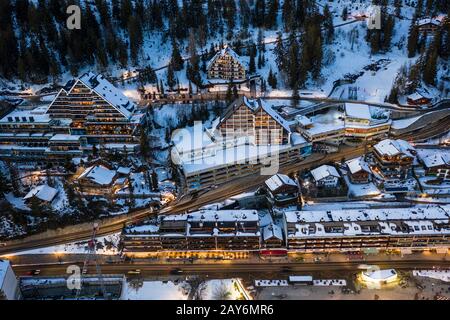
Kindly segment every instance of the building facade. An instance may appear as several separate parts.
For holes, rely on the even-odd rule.
[[[374,146],[374,153],[375,166],[373,171],[385,180],[405,180],[410,176],[412,167],[416,153],[415,149],[407,142],[403,140],[395,140],[387,139],[380,142]]]
[[[53,119],[66,119],[68,118],[72,120],[71,129],[72,134],[85,136],[90,144],[136,143],[136,133],[142,121],[142,115],[136,114],[137,106],[128,99],[103,76],[90,73],[86,73],[77,79],[70,81],[66,85],[58,94],[47,110],[47,114]]]
[[[242,80],[246,79],[246,68],[240,57],[228,46],[218,52],[209,62],[207,66],[207,75],[208,79],[238,80]]]
[[[116,88],[101,75],[87,73],[77,79],[72,80],[62,89],[48,107],[39,107],[29,111],[23,107],[19,107],[0,119],[0,158],[8,159],[14,161],[35,163],[44,165],[48,163],[57,164],[62,164],[74,157],[79,157],[86,153],[91,153],[96,145],[106,152],[114,150],[121,152],[125,149],[129,151],[135,151],[139,149],[139,130],[145,119],[145,114],[138,111],[136,105],[129,100]]]
[[[223,116],[215,121],[211,129],[206,129],[200,124],[194,126],[193,131],[183,130],[173,137],[172,160],[179,165],[185,178],[187,190],[191,191],[222,183],[259,172],[264,175],[271,176],[277,173],[280,166],[300,161],[311,154],[313,146],[298,133],[292,132],[289,124],[274,111],[271,106],[260,100],[251,100],[244,97],[232,103]]]
[[[0,260],[0,301],[3,297],[6,300],[16,300],[20,299],[21,294],[20,293],[19,282],[8,260]]]

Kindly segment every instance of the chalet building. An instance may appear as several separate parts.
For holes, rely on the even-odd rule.
[[[335,167],[328,165],[323,165],[311,171],[311,174],[317,187],[334,188],[336,188],[339,184],[339,180],[341,177]]]
[[[207,65],[207,75],[208,79],[236,80],[242,80],[246,79],[246,67],[239,57],[230,47],[227,46],[221,50],[211,59]]]
[[[226,210],[221,211],[203,211],[182,215],[165,216],[161,220],[158,227],[154,229],[156,232],[144,233],[139,233],[130,232],[123,235],[124,253],[141,252],[174,251],[202,251],[209,250],[232,251],[257,251],[260,247],[261,236],[260,232],[258,212],[254,210],[238,210],[234,211]]]
[[[298,202],[299,192],[299,188],[296,182],[292,179],[286,175],[282,174],[277,174],[265,181],[265,186],[268,191],[271,198],[274,201],[275,205],[281,206],[290,204]]]
[[[359,157],[354,159],[353,159],[346,162],[346,164],[348,171],[348,176],[351,182],[357,184],[365,184],[369,183],[370,179],[371,171],[368,164],[364,161],[363,157]]]
[[[439,152],[432,154],[428,154],[420,158],[420,160],[423,164],[426,171],[426,175],[430,176],[434,176],[445,181],[450,181],[450,152]]]
[[[326,211],[295,211],[285,212],[285,228],[288,252],[337,252],[350,251],[377,252],[381,250],[390,250],[394,249],[409,253],[413,250],[445,249],[445,253],[450,246],[450,235],[449,206],[430,206],[429,208],[385,209],[344,210]]]
[[[37,199],[39,203],[46,204],[51,204],[57,195],[58,194],[58,190],[49,186],[45,184],[36,187],[29,191],[28,194],[22,199],[26,202],[30,202],[33,198]]]
[[[412,94],[407,96],[407,103],[414,106],[427,105],[431,103],[431,99],[418,92],[416,92]]]
[[[117,171],[110,169],[102,165],[96,165],[88,168],[84,170],[77,179],[76,182],[80,191],[86,195],[106,195],[115,193],[121,186],[117,186],[115,183],[117,176]]]
[[[79,78],[68,82],[61,90],[48,108],[47,113],[52,119],[71,119],[71,134],[86,136],[88,144],[112,144],[137,143],[136,136],[143,119],[143,115],[138,113],[136,105],[127,98],[104,77],[101,75],[96,75],[92,73],[87,73]]]
[[[416,153],[415,149],[407,142],[403,140],[395,140],[387,139],[380,142],[374,146],[374,156],[375,166],[372,171],[385,180],[403,180],[409,177]]]
[[[278,166],[300,161],[312,153],[312,145],[308,142],[297,132],[292,132],[289,125],[271,106],[260,100],[251,100],[244,97],[233,102],[223,116],[215,121],[211,129],[204,128],[200,125],[195,125],[191,133],[181,132],[173,137],[172,159],[179,165],[186,180],[186,186],[189,191],[198,190],[205,187],[218,185],[237,178],[257,173],[270,176],[278,172]]]
[[[285,247],[283,233],[282,228],[277,225],[273,223],[270,224],[262,228],[262,241],[261,248],[262,250],[273,249],[278,249],[283,248]]]
[[[432,33],[439,30],[440,29],[442,25],[442,21],[441,19],[433,18],[425,18],[417,21],[416,23],[419,29],[419,32],[423,33],[427,32],[428,33]]]

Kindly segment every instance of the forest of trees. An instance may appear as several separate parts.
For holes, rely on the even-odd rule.
[[[450,6],[449,2],[428,0],[419,0],[415,12],[414,16],[411,22],[407,38],[407,54],[410,59],[419,56],[415,64],[403,66],[400,70],[396,78],[392,89],[387,100],[392,103],[397,103],[399,95],[411,94],[423,83],[427,85],[437,86],[437,75],[439,59],[448,60],[450,57],[450,24],[444,24],[442,28],[432,34],[419,32],[417,24],[418,19],[425,14],[427,16],[432,16],[439,12],[447,12],[450,17]]]
[[[26,82],[41,82],[56,81],[63,72],[69,71],[75,76],[82,67],[96,65],[102,73],[110,64],[125,68],[131,65],[147,69],[151,64],[151,57],[145,57],[142,49],[144,40],[151,32],[161,32],[163,40],[172,45],[171,68],[167,71],[168,85],[173,89],[177,87],[178,80],[173,73],[186,67],[186,74],[192,85],[199,85],[200,79],[199,72],[206,69],[206,60],[214,53],[215,47],[206,48],[208,39],[224,39],[239,51],[243,44],[248,44],[249,28],[257,28],[258,42],[241,54],[250,55],[250,73],[265,65],[265,47],[261,43],[265,30],[277,30],[280,34],[275,48],[278,70],[273,70],[269,85],[274,87],[274,74],[281,75],[291,89],[301,88],[309,78],[316,79],[320,77],[323,57],[323,45],[332,43],[334,39],[333,17],[328,7],[320,8],[315,0],[195,0],[92,0],[0,0],[0,77],[8,79],[19,79]],[[374,54],[390,50],[396,18],[400,18],[401,0],[394,0],[395,16],[387,13],[387,0],[373,0],[374,4],[382,5],[382,30],[368,30],[366,37]],[[445,0],[418,0],[416,16],[449,11],[450,4]],[[68,30],[66,26],[66,6],[76,3],[82,8],[81,30]],[[412,26],[408,42],[408,55],[413,56],[421,51],[424,45],[418,37],[416,30]],[[439,36],[438,55],[449,53],[448,24]],[[185,63],[181,58],[181,47],[186,44],[191,58]],[[157,82],[153,74],[146,73],[150,78],[141,80]],[[425,55],[430,59],[435,59],[434,51]],[[209,53],[199,57],[197,51]],[[284,40],[288,34],[288,41],[282,41],[281,31]]]

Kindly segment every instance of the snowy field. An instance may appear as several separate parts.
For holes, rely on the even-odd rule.
[[[189,298],[190,288],[188,283],[184,281],[177,282],[167,281],[140,281],[130,280],[124,283],[121,300],[186,300]],[[209,280],[200,285],[201,296],[202,300],[237,300],[241,295],[235,284],[240,280],[234,279],[226,279],[220,280],[217,279],[213,280]]]

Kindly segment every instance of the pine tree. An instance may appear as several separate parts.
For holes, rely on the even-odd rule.
[[[327,44],[332,43],[334,35],[333,17],[329,9],[329,7],[327,3],[324,8],[323,15],[323,24],[325,33],[325,37]]]
[[[417,52],[418,42],[418,38],[419,34],[417,25],[416,24],[415,20],[413,20],[410,27],[408,37],[407,49],[408,51],[408,57],[411,58],[415,56]]]
[[[159,188],[158,177],[158,176],[155,170],[153,170],[151,175],[152,185],[153,187],[153,191],[157,192]]]
[[[184,62],[180,53],[177,42],[174,40],[172,40],[172,55],[170,64],[171,64],[174,70],[175,71],[179,71],[183,69],[184,63]]]
[[[275,45],[274,51],[276,58],[276,62],[278,67],[280,71],[284,70],[285,54],[285,50],[281,33],[278,33],[276,43],[276,47]]]
[[[163,82],[161,78],[160,83],[160,87],[159,85],[161,95],[165,95],[165,92]]]
[[[395,12],[395,16],[399,18],[401,13],[402,0],[394,0],[394,5],[395,9],[394,14]]]
[[[266,28],[271,29],[276,29],[277,25],[277,17],[279,5],[279,1],[277,0],[269,0],[268,9],[268,11],[265,20],[265,24]]]
[[[425,59],[423,67],[423,80],[426,84],[431,85],[436,85],[437,65],[438,55],[437,44],[436,46],[434,42],[428,49],[425,56]]]
[[[0,179],[1,183],[0,184],[0,199],[2,199],[3,198],[5,193],[7,193],[11,192],[11,187],[8,183],[7,185],[7,180],[4,174],[0,171]]]
[[[342,12],[341,17],[343,21],[346,21],[348,16],[348,8],[346,7],[344,7]]]
[[[268,83],[272,88],[273,89],[277,89],[277,79],[272,70],[272,68],[270,68],[270,69],[267,82],[268,82]]]
[[[145,160],[146,159],[148,158],[150,153],[150,149],[149,142],[146,130],[143,128],[141,129],[140,142],[141,152]]]
[[[174,69],[172,65],[173,64],[169,64],[167,74],[167,83],[171,91],[176,84],[175,74],[174,73]]]
[[[255,55],[252,53],[251,52],[250,58],[249,69],[249,73],[252,74],[256,72],[255,59]]]

